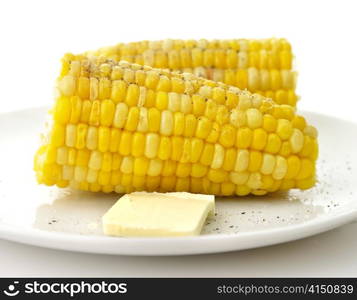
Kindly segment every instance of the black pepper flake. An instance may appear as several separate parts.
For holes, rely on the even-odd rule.
[[[228,227],[230,228],[234,228],[234,226],[232,225],[230,226]]]
[[[243,215],[247,212],[241,212],[242,216]]]

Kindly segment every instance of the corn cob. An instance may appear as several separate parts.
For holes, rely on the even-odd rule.
[[[50,129],[35,157],[35,169],[39,183],[61,187],[70,186],[82,190],[110,192],[155,191],[186,191],[219,195],[261,195],[274,191],[294,188],[305,189],[312,187],[315,182],[315,163],[318,154],[317,133],[315,128],[307,124],[304,118],[296,114],[294,108],[288,105],[280,105],[268,98],[186,73],[180,74],[125,62],[116,62],[102,58],[89,58],[69,54],[64,57],[62,71],[57,84],[58,94],[52,113]]]
[[[250,40],[240,39],[238,40],[178,40],[144,41],[125,44],[119,44],[115,46],[102,48],[96,51],[86,52],[86,56],[102,56],[117,61],[124,60],[130,62],[162,69],[193,73],[198,76],[236,86],[243,90],[247,89],[252,92],[258,93],[274,100],[279,104],[296,105],[297,97],[295,93],[296,77],[296,72],[292,71],[292,57],[291,47],[288,41],[284,39]]]

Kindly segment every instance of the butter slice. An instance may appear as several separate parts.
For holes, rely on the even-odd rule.
[[[132,236],[143,237],[158,237],[181,236],[188,236],[199,235],[208,216],[213,216],[215,208],[214,199],[214,195],[205,195],[185,193],[155,193],[138,192],[125,195],[114,204],[102,218],[103,228],[104,234],[114,236],[121,236],[128,237]]]

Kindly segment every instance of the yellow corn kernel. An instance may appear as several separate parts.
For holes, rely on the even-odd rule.
[[[253,137],[253,132],[250,128],[244,127],[246,128],[239,128],[237,131],[236,143],[236,147],[240,149],[245,149],[247,148],[251,145]]]
[[[89,97],[89,91],[90,87],[89,78],[85,77],[79,77],[78,80],[77,92],[79,97],[82,99],[88,99]]]
[[[166,76],[165,75],[161,75],[160,77],[157,85],[156,88],[157,91],[169,92],[171,89],[171,83],[170,79]]]
[[[181,112],[175,112],[174,115],[174,122],[173,135],[178,136],[183,135],[185,127],[185,115]]]
[[[177,112],[180,111],[180,107],[181,105],[180,100],[180,96],[179,94],[170,92],[169,94],[168,92],[168,100],[167,109],[173,112]]]
[[[133,171],[134,175],[141,176],[142,176],[146,175],[148,167],[149,167],[149,161],[147,158],[143,157],[136,157],[134,161]]]
[[[90,155],[88,166],[89,168],[93,170],[97,170],[97,171],[101,169],[102,161],[103,154],[101,152],[97,151],[92,151]]]
[[[122,157],[117,154],[118,153],[113,153],[112,158],[112,170],[118,170],[120,169],[121,161]]]
[[[140,87],[144,87],[146,79],[146,73],[142,70],[137,70],[135,73],[135,83]]]
[[[109,150],[110,142],[110,129],[107,127],[100,126],[98,132],[98,150],[102,152],[106,152]]]
[[[63,146],[65,142],[66,128],[66,127],[57,123],[56,122],[53,126],[53,127],[50,138],[50,142],[52,146],[57,147]]]
[[[204,117],[200,117],[198,120],[197,124],[196,133],[195,132],[196,137],[203,139],[204,139],[208,136],[211,131],[212,127],[212,123],[208,118]]]
[[[246,113],[247,119],[247,125],[252,129],[258,128],[262,127],[263,121],[262,113],[257,109],[255,108],[249,108],[251,109],[247,109]]]
[[[80,122],[87,123],[89,122],[89,119],[92,105],[90,100],[84,100],[82,103],[82,109],[80,118]]]
[[[98,183],[103,186],[106,185],[108,185],[110,182],[111,177],[111,173],[110,172],[100,171],[98,173]]]
[[[218,107],[216,117],[216,122],[220,125],[226,124],[229,120],[230,116],[230,114],[227,107],[225,105],[221,105],[219,106]]]
[[[140,93],[140,90],[138,85],[134,84],[130,84],[127,89],[125,100],[125,102],[129,107],[137,105]]]
[[[167,109],[168,105],[168,94],[166,92],[160,91],[156,93],[156,104],[157,109],[162,110],[163,110]]]
[[[246,186],[254,190],[261,188],[262,184],[261,174],[257,172],[255,172],[250,174],[248,179],[246,183]]]
[[[192,103],[190,95],[184,94],[182,95],[181,96],[181,102],[180,111],[186,114],[188,114],[192,113],[193,104]]]
[[[139,132],[135,132],[133,135],[132,140],[132,155],[135,157],[140,157],[144,155],[145,145],[145,136],[144,134]]]
[[[272,133],[268,135],[267,143],[265,148],[264,151],[274,154],[279,152],[281,148],[282,142],[280,138],[277,134],[273,133]]]
[[[238,150],[235,164],[234,171],[238,172],[242,172],[248,169],[249,163],[250,155],[248,150],[242,149],[244,150]]]
[[[149,164],[147,170],[147,175],[152,176],[159,176],[161,174],[163,167],[163,162],[161,160],[157,159],[153,159],[149,161]]]
[[[235,143],[236,131],[234,127],[232,125],[228,124],[222,127],[222,129],[219,140],[219,143],[225,147],[232,147]]]
[[[155,71],[148,71],[146,75],[145,86],[150,89],[155,90],[157,85],[159,81],[159,74]]]
[[[185,87],[183,80],[180,78],[173,77],[172,79],[171,77],[171,88],[173,92],[180,94],[184,93]]]
[[[246,69],[239,69],[236,74],[236,79],[237,87],[243,90],[247,88],[248,86],[248,74]]]
[[[196,163],[191,165],[191,171],[190,176],[197,178],[198,178],[202,177],[206,175],[208,171],[208,167],[201,164]]]
[[[127,119],[129,111],[129,110],[128,106],[124,103],[118,103],[116,107],[113,122],[113,126],[117,128],[122,128],[125,126]]]
[[[98,98],[99,88],[99,82],[97,78],[91,77],[90,80],[90,94],[89,99],[92,100],[96,100]]]
[[[80,118],[82,102],[79,96],[73,96],[70,98],[71,112],[69,123],[77,124],[79,122]]]
[[[189,191],[190,189],[190,178],[186,177],[187,178],[178,178],[176,182],[175,191],[180,192]]]
[[[254,128],[252,141],[251,148],[255,150],[263,150],[265,147],[267,143],[267,138],[268,136],[265,130],[261,128],[257,128],[259,129],[255,129]]]
[[[164,161],[161,175],[164,176],[172,176],[176,171],[177,163],[175,161],[169,160],[165,160],[167,161]]]
[[[74,147],[76,142],[76,134],[77,132],[76,125],[70,124],[69,123],[66,127],[66,133],[65,142],[66,146],[70,147]]]
[[[71,148],[68,151],[68,165],[75,165],[76,158],[77,152],[75,149]]]
[[[191,164],[187,163],[178,163],[177,165],[176,172],[176,176],[179,177],[188,177],[190,175],[191,171]]]
[[[298,129],[302,131],[303,132],[306,126],[306,121],[304,117],[300,116],[295,116],[292,121],[292,125],[293,127]]]
[[[170,136],[173,132],[174,121],[173,114],[172,112],[168,110],[164,110],[161,115],[160,132],[163,135]]]
[[[301,162],[300,170],[295,179],[300,180],[305,179],[311,176],[315,173],[315,167],[311,160],[307,159],[302,159]]]
[[[146,181],[146,186],[148,191],[151,192],[157,190],[160,185],[160,177],[154,176],[147,176]]]
[[[156,157],[158,151],[160,140],[160,138],[158,134],[154,133],[150,133],[146,135],[145,149],[145,153],[144,153],[146,157],[151,159]]]
[[[100,123],[100,108],[101,104],[99,100],[96,100],[92,102],[92,106],[89,118],[89,124],[94,126],[98,126]]]
[[[120,168],[120,171],[125,174],[132,174],[133,172],[134,165],[134,161],[133,157],[127,156],[125,157],[123,157]]]
[[[316,182],[316,178],[313,176],[312,176],[305,179],[297,180],[296,183],[296,187],[300,189],[308,189],[314,186],[315,182]]]
[[[212,98],[216,103],[220,104],[224,104],[226,100],[226,94],[224,89],[220,87],[216,87],[212,89]]]
[[[112,154],[108,152],[104,153],[103,152],[102,163],[101,170],[104,171],[108,172],[111,171],[112,167]]]
[[[277,127],[277,120],[271,115],[267,114],[263,116],[263,129],[270,133],[273,132],[275,132]]]
[[[249,163],[248,170],[251,172],[256,172],[261,168],[263,157],[261,152],[257,151],[250,151],[249,156]]]
[[[272,174],[272,177],[276,180],[280,180],[284,178],[287,172],[288,166],[287,160],[283,157],[279,155],[276,158],[276,162],[274,170]]]
[[[211,131],[207,137],[206,140],[208,142],[213,143],[217,142],[220,135],[220,133],[221,129],[219,124],[215,122],[212,124],[212,128]]]
[[[171,159],[175,161],[179,161],[181,160],[182,152],[183,154],[184,139],[180,137],[173,137],[172,140],[172,144]]]
[[[112,173],[111,171],[111,176],[110,183],[111,185],[116,186],[120,184],[121,180],[121,172],[119,171],[113,171]]]
[[[113,121],[115,111],[115,107],[114,103],[110,100],[106,99],[108,100],[104,100],[101,102],[100,117],[100,124],[103,126],[111,126]]]
[[[284,141],[281,146],[281,148],[279,152],[279,154],[286,157],[290,155],[292,152],[291,146],[289,142],[288,141]]]
[[[275,156],[274,156],[270,154],[266,153],[267,154],[263,154],[263,158],[262,163],[260,170],[262,174],[267,175],[272,174],[275,168],[276,160]]]
[[[290,138],[290,144],[292,152],[293,153],[297,153],[301,151],[303,147],[304,143],[304,136],[302,132],[298,129],[294,128],[293,131],[293,132]]]
[[[229,196],[234,194],[236,187],[233,183],[229,182],[223,182],[221,185],[221,194],[224,196]]]
[[[55,121],[60,123],[61,124],[66,124],[69,122],[71,114],[71,102],[69,97],[62,96],[62,97],[57,98],[56,101],[54,111],[54,119]]]
[[[64,146],[64,147],[57,148],[56,161],[57,164],[62,165],[66,165],[68,162],[68,148]]]
[[[248,181],[249,175],[251,173],[247,172],[230,172],[229,177],[232,182],[237,185],[243,185]]]
[[[206,103],[204,115],[205,116],[209,119],[213,121],[215,120],[217,114],[218,106],[214,101],[209,99]]]
[[[193,108],[192,113],[196,116],[201,116],[204,114],[205,108],[205,100],[202,96],[198,95],[193,95],[191,99],[192,99],[193,104]]]
[[[127,131],[123,131],[121,135],[121,137],[119,147],[119,154],[123,156],[129,155],[131,153],[132,145],[132,133]]]
[[[196,132],[197,120],[195,116],[191,114],[185,116],[185,125],[184,136],[186,137],[190,137],[194,136],[195,132]]]
[[[250,188],[245,185],[239,185],[241,186],[237,186],[236,189],[236,195],[240,196],[244,196],[248,195],[251,191]]]
[[[176,184],[176,180],[177,180],[176,176],[166,176],[161,179],[160,187],[160,191],[163,192],[165,192],[173,190]]]
[[[200,160],[200,163],[206,166],[207,166],[211,165],[215,151],[215,148],[213,144],[207,143],[204,146]]]
[[[235,165],[236,158],[237,156],[237,152],[235,148],[230,148],[226,150],[225,155],[224,161],[223,164],[223,169],[226,171],[231,171],[234,169]]]
[[[111,95],[111,82],[109,79],[105,78],[101,78],[99,81],[98,90],[98,99],[103,100],[109,98]]]
[[[209,169],[207,176],[209,180],[215,183],[221,183],[225,181],[227,181],[228,177],[228,172],[224,171],[225,170],[215,169]]]
[[[224,160],[225,153],[225,149],[219,144],[215,144],[214,147],[214,153],[213,158],[211,164],[211,168],[214,169],[218,169],[222,167]]]
[[[120,185],[121,185],[125,187],[130,187],[132,184],[132,176],[133,178],[132,174],[122,174],[121,176],[121,180]]]

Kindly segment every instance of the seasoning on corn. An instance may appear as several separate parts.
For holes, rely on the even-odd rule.
[[[214,81],[218,81],[257,93],[272,99],[279,104],[287,104],[295,106],[298,98],[295,93],[296,80],[297,74],[292,69],[293,56],[290,43],[285,39],[269,38],[271,39],[243,39],[221,40],[176,40],[146,41],[134,42],[125,44],[121,43],[114,46],[102,48],[98,50],[84,53],[89,57],[94,56],[101,56],[117,61],[124,60],[130,62],[173,71],[188,72]]]
[[[307,124],[303,117],[296,115],[294,108],[288,105],[280,105],[268,98],[186,73],[181,74],[125,62],[117,62],[103,58],[90,58],[68,54],[63,59],[62,71],[58,81],[58,96],[52,112],[53,125],[35,157],[35,169],[39,183],[63,187],[70,186],[82,190],[124,193],[135,191],[181,191],[228,196],[253,194],[260,195],[275,191],[294,188],[307,189],[315,184],[315,163],[318,154],[317,133],[315,128]]]

